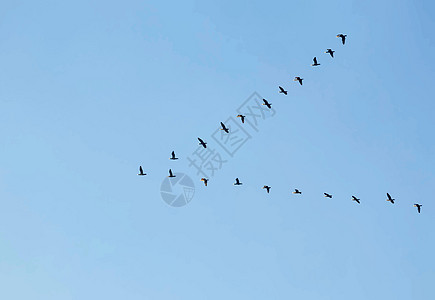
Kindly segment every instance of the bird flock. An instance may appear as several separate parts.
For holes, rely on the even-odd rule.
[[[336,37],[341,39],[342,44],[345,45],[347,35],[343,34],[337,34]],[[230,132],[228,127],[222,122],[220,122],[221,128],[219,129],[228,134]],[[385,200],[394,205],[396,199],[392,198],[390,194],[386,192],[387,199]],[[262,105],[266,106],[270,110],[273,104],[269,102],[266,99],[262,99],[263,101]],[[318,62],[317,57],[314,57],[311,66],[316,67],[322,65]],[[299,76],[294,77],[294,81],[297,81],[302,87],[304,79]],[[198,137],[199,144],[204,148],[207,148],[207,143],[202,139]],[[335,51],[329,48],[323,53],[329,54],[333,59]],[[288,91],[286,91],[283,87],[279,86],[279,93],[281,94],[288,95]],[[238,186],[243,184],[239,178],[235,178],[233,185]],[[240,114],[235,117],[242,119],[240,120],[243,125],[245,122],[246,116]],[[139,166],[139,171],[138,176],[143,176],[147,175],[143,170],[142,166]],[[205,187],[207,187],[209,179],[207,178],[202,178],[199,180],[203,182]],[[360,199],[355,196],[353,194],[351,200],[359,204],[361,199]],[[420,213],[422,205],[417,203],[416,202],[413,206],[417,208],[418,213]],[[178,160],[175,154],[175,151],[172,151],[171,155],[170,160]],[[267,193],[270,193],[271,186],[265,185],[261,189],[265,189]],[[295,189],[292,193],[296,195],[301,195],[302,193],[299,189]],[[168,177],[172,178],[176,177],[172,171],[170,168]],[[332,194],[324,192],[324,197],[329,198],[333,198]]]

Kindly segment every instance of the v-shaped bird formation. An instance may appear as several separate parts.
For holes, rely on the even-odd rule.
[[[226,134],[230,134],[230,129],[222,122],[220,122],[220,130],[224,131]],[[347,35],[341,33],[336,35],[336,37],[341,39],[342,45],[345,45]],[[388,193],[386,193],[387,199],[385,200],[393,204],[397,201]],[[269,109],[271,109],[272,105],[268,100],[262,99],[263,103],[261,104],[265,106]],[[331,58],[334,58],[335,51],[329,48],[323,53],[329,54]],[[297,81],[302,87],[303,83],[303,78],[299,76],[295,76],[293,81]],[[314,57],[311,66],[316,67],[322,65],[318,62],[317,57]],[[235,178],[233,185],[238,186],[244,185],[239,178]],[[280,94],[288,95],[288,91],[283,88],[282,86],[278,86]],[[202,139],[198,137],[199,144],[204,148],[207,148],[207,143]],[[357,204],[361,204],[361,199],[357,198],[356,196],[352,195],[351,200],[357,203]],[[246,123],[245,122],[246,116],[240,114],[235,117],[240,118],[242,124]],[[143,176],[147,175],[143,170],[142,166],[139,166],[139,171],[138,176]],[[416,203],[412,205],[417,208],[417,212],[421,214],[421,204]],[[269,194],[271,190],[271,186],[265,185],[261,188],[266,190],[267,194]],[[204,177],[200,179],[204,184],[207,188],[209,179]],[[178,160],[175,154],[175,151],[172,151],[171,155],[170,160]],[[294,190],[291,194],[300,195],[303,193],[298,189],[294,189]],[[173,178],[177,176],[172,172],[172,169],[169,169],[169,178]],[[324,192],[324,197],[331,199],[333,198],[332,194]]]

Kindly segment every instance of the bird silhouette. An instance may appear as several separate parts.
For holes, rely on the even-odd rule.
[[[279,93],[282,93],[286,95],[289,93],[280,86],[279,87],[280,90]]]
[[[327,51],[325,53],[331,54],[330,55],[333,59],[334,55],[334,52],[336,52],[331,49],[327,49]]]
[[[302,80],[303,82],[303,78],[297,76],[297,77],[294,78],[294,81],[297,81],[301,84],[299,85],[303,85]]]
[[[139,176],[143,176],[147,175],[147,174],[143,172],[143,169],[141,165],[139,168],[139,174],[136,174]]]
[[[324,197],[332,198],[332,195],[328,194],[329,193],[324,193]]]
[[[209,180],[205,178],[201,178],[201,181],[203,181],[205,186],[207,186],[208,181]]]
[[[395,200],[395,199],[392,198],[389,193],[387,193],[387,197],[386,201],[388,201],[392,203],[393,205]]]
[[[172,151],[170,159],[173,160],[177,160],[179,159],[175,156],[175,152],[173,151]]]
[[[222,130],[226,132],[227,133],[229,133],[229,129],[221,122],[220,123],[222,128],[219,130]]]
[[[299,189],[294,189],[296,190],[292,193],[295,194],[301,194],[303,193],[298,190]]]
[[[271,103],[270,103],[265,99],[263,99],[263,102],[265,102],[261,105],[264,105],[268,107],[270,110],[271,108]]]
[[[313,64],[310,65],[313,66],[318,66],[321,65],[317,62],[317,58],[315,56],[313,59]]]
[[[236,116],[240,118],[241,118],[241,122],[244,123],[246,116],[240,114]]]
[[[352,196],[352,201],[356,201],[359,205],[360,203],[360,199],[359,199],[354,196]]]
[[[201,145],[205,148],[206,148],[206,144],[208,143],[206,143],[200,138],[198,138],[199,144],[200,145]]]
[[[234,185],[242,185],[242,184],[239,180],[239,178],[236,178],[235,181]]]
[[[169,169],[169,176],[168,177],[172,178],[176,177],[175,174],[174,176],[171,169]]]
[[[421,211],[421,206],[423,205],[419,204],[414,204],[414,207],[417,207],[418,213],[422,212]]]
[[[267,189],[266,190],[268,194],[270,192],[270,188],[272,187],[265,185],[264,184],[263,189]]]
[[[347,35],[341,34],[337,34],[339,35],[335,36],[341,38],[343,46],[345,43],[345,42]]]

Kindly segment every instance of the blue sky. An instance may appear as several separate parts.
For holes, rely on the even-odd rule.
[[[5,299],[288,299],[430,299],[435,278],[432,191],[435,184],[434,103],[431,98],[434,74],[434,4],[429,1],[199,1],[169,2],[125,1],[12,1],[0,3],[0,135],[3,141],[0,150],[0,296]],[[254,91],[271,102],[277,114],[265,120],[252,137],[211,179],[206,189],[186,160],[197,147],[197,137],[203,137],[211,148],[219,148],[210,136]],[[167,205],[160,197],[160,186],[169,169],[187,174],[195,181],[195,196],[189,204],[178,209]],[[335,35],[339,33],[349,34],[345,47]],[[393,205],[385,201],[387,191],[398,201]],[[305,78],[303,87],[292,81],[295,75]],[[323,53],[328,47],[336,50],[334,59]],[[287,97],[278,93],[278,84],[290,91]],[[141,164],[148,176],[135,176]],[[231,185],[238,176],[245,185],[237,187]],[[361,198],[361,206],[350,200],[352,194]],[[168,161],[172,149],[181,159]],[[260,188],[266,184],[272,186],[270,195]],[[304,193],[298,197],[290,193],[295,187]],[[316,55],[321,67],[309,66]],[[419,215],[412,203],[424,204]],[[333,199],[323,198],[323,192],[332,193]]]

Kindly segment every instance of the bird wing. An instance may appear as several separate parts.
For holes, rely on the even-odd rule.
[[[281,91],[282,92],[284,92],[284,90],[280,85],[279,88]]]
[[[175,153],[176,152],[172,151],[172,157],[175,158]]]
[[[204,143],[202,139],[200,138],[198,138],[198,139],[200,143]]]
[[[222,123],[224,122],[220,122],[222,128],[225,129],[226,128],[224,124]]]
[[[172,170],[170,168],[169,171],[170,176],[173,176]]]
[[[236,183],[238,184],[239,183],[239,179],[237,177],[236,179]]]
[[[317,64],[317,58],[315,57],[313,58],[314,64]]]
[[[139,171],[140,169],[140,174],[144,173],[143,172],[142,166],[140,166]]]
[[[389,193],[387,193],[387,196],[389,200],[393,200],[392,199]]]

